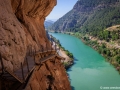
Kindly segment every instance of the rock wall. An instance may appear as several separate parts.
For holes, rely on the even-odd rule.
[[[2,56],[3,62],[5,67],[10,69],[13,71],[14,71],[19,68],[20,68],[20,63],[23,62],[24,62],[24,60],[28,51],[28,47],[31,46],[33,50],[34,49],[39,50],[42,45],[44,49],[49,48],[50,48],[50,44],[48,39],[47,39],[45,30],[44,25],[44,21],[46,16],[50,13],[52,9],[56,4],[57,3],[56,0],[0,0],[0,52]],[[51,76],[50,72],[54,72],[54,64],[49,63],[51,62],[46,62],[40,69],[40,70],[34,72],[33,77],[33,82],[30,83],[30,86],[32,86],[32,90],[35,90],[34,88],[35,86],[36,90],[39,90],[47,90],[43,88],[47,88],[47,85],[43,86],[39,86],[43,84],[39,84],[48,82],[44,80],[41,82],[40,80],[37,79],[40,79],[41,75],[44,75],[44,70],[46,70],[46,73],[50,74],[50,78]],[[57,72],[56,70],[57,73],[52,74],[52,77],[55,79],[54,86],[56,86],[54,90],[64,90],[64,88],[63,87],[67,88],[65,90],[70,90],[70,85],[63,66],[59,65],[57,67],[56,65]],[[58,60],[56,61],[60,63],[60,61]],[[1,63],[0,65],[0,70],[1,68]],[[42,89],[39,88],[41,87]]]
[[[49,42],[47,38],[46,39],[46,35],[44,27],[44,23],[45,17],[49,14],[52,9],[56,4],[56,0],[18,0],[0,0],[0,38],[0,51],[3,57],[4,63],[4,65],[12,70],[19,68],[20,63],[24,61],[24,58],[27,52],[27,47],[30,45],[35,48],[36,48],[36,50],[40,49],[40,45],[42,45],[45,49],[47,44],[49,48]]]
[[[70,85],[68,82],[68,78],[65,72],[65,68],[64,68],[62,63],[61,63],[59,59],[55,58],[53,59],[52,59],[48,61],[47,62],[42,64],[42,65],[37,67],[34,72],[34,73],[31,78],[30,81],[26,87],[25,90],[71,90]]]

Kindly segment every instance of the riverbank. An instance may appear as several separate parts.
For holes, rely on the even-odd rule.
[[[66,53],[63,49],[62,51],[62,47],[59,51],[59,55],[65,58],[65,60],[62,60],[62,62],[66,69],[70,68],[74,63],[73,58],[70,58]]]
[[[113,45],[105,41],[99,40],[100,39],[94,40],[96,39],[89,38],[89,40],[87,40],[87,41],[83,39],[84,43],[91,47],[97,51],[104,57],[106,58],[106,62],[107,61],[114,66],[119,73],[120,73],[120,49],[118,45]]]
[[[67,50],[61,45],[59,40],[58,40],[54,37],[52,36],[53,42],[53,46],[54,48],[56,44],[57,48],[56,47],[58,54],[62,57],[66,59],[62,60],[61,61],[65,67],[66,70],[71,67],[74,63],[74,61],[73,54]]]
[[[119,44],[116,44],[116,41],[107,42],[104,40],[100,40],[99,38],[91,36],[87,34],[81,35],[83,34],[78,33],[68,32],[64,34],[68,34],[76,37],[80,39],[81,39],[82,42],[91,47],[97,51],[104,57],[105,57],[106,61],[107,61],[114,66],[119,73],[120,73],[120,48]]]

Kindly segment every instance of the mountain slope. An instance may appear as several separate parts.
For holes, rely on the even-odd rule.
[[[118,0],[78,0],[76,4],[74,5],[73,9],[54,23],[51,29],[53,30],[60,31],[58,30],[63,31],[70,31],[75,32],[77,31],[82,32],[80,31],[85,32],[89,32],[98,30],[102,30],[113,25],[120,24],[120,1]]]
[[[44,23],[46,29],[53,25],[54,21],[48,20],[47,19]]]

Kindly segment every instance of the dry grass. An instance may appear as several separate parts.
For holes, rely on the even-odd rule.
[[[117,25],[110,27],[105,30],[112,31],[120,30],[120,25]]]

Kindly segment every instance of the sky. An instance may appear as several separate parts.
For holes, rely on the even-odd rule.
[[[57,0],[57,4],[53,9],[51,13],[46,17],[46,20],[51,20],[55,21],[64,15],[71,10],[72,10],[73,7],[78,0]]]

